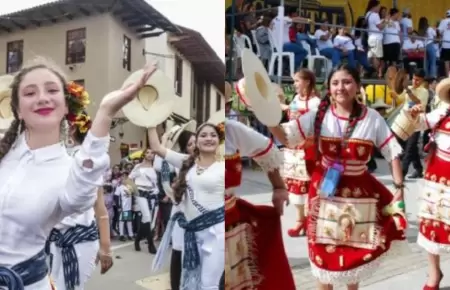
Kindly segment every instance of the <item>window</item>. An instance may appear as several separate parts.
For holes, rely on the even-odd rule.
[[[9,74],[16,72],[21,68],[23,60],[23,49],[24,41],[22,40],[18,40],[16,41],[8,42],[7,45],[7,65],[6,72]]]
[[[73,82],[81,86],[85,87],[85,80],[83,79],[77,79],[79,80],[74,80]]]
[[[216,111],[220,111],[221,109],[222,100],[221,95],[220,93],[216,92]]]
[[[123,68],[127,70],[127,71],[131,71],[131,39],[124,35],[123,40]]]
[[[86,28],[77,29],[68,31],[67,30],[66,51],[66,64],[69,65],[69,64],[84,63],[86,56]]]
[[[182,96],[182,89],[183,69],[183,60],[177,54],[175,57],[175,90],[176,94],[180,97]]]

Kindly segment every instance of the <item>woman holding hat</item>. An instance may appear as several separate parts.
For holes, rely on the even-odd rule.
[[[224,193],[224,162],[216,159],[220,141],[224,139],[223,132],[213,124],[205,123],[198,128],[196,134],[196,144],[193,154],[189,155],[178,153],[161,145],[158,139],[155,128],[149,128],[148,133],[150,146],[153,151],[175,167],[180,168],[178,177],[173,186],[172,200],[179,210],[172,218],[168,225],[154,262],[154,268],[158,268],[169,245],[172,235],[173,223],[177,221],[181,228],[185,229],[183,251],[182,290],[194,290],[219,289],[219,282],[224,269],[224,203],[223,199]],[[171,194],[167,189],[166,194]],[[163,175],[162,179],[167,180]]]
[[[134,244],[136,251],[141,251],[140,242],[144,237],[147,241],[149,253],[154,254],[156,253],[156,249],[153,240],[152,225],[158,199],[157,174],[153,166],[154,154],[150,149],[146,149],[143,153],[143,157],[142,162],[136,165],[135,166],[129,175],[129,178],[132,179],[137,188],[137,192],[135,198],[135,200],[141,214],[141,219],[137,229]]]
[[[430,142],[425,149],[428,152],[427,163],[424,180],[424,187],[419,198],[419,217],[420,223],[417,243],[428,252],[428,259],[429,263],[428,272],[428,278],[423,290],[431,290],[438,289],[443,276],[440,266],[440,254],[450,251],[450,223],[448,207],[450,203],[450,176],[449,172],[450,158],[449,146],[450,142],[450,77],[441,81],[436,88],[437,95],[442,102],[446,103],[446,106],[434,110],[429,113],[423,113],[425,109],[423,105],[417,105],[408,111],[416,121],[416,130],[421,131],[431,129],[430,138]]]
[[[45,243],[52,228],[68,216],[84,213],[92,207],[97,199],[97,189],[103,185],[103,176],[109,166],[109,132],[112,119],[121,108],[135,97],[137,92],[156,69],[155,65],[146,67],[142,78],[125,89],[113,92],[105,97],[100,104],[95,118],[80,149],[73,157],[69,156],[64,144],[68,136],[67,115],[77,116],[86,105],[83,101],[83,91],[66,82],[62,74],[55,68],[44,63],[35,63],[25,67],[16,74],[11,85],[11,108],[14,118],[0,143],[0,199],[3,206],[0,215],[0,286],[16,290],[51,290],[46,258]]]
[[[51,275],[56,285],[57,289],[83,289],[95,269],[96,261],[101,261],[101,270],[102,274],[107,272],[112,266],[113,262],[110,246],[110,232],[109,217],[103,197],[103,191],[99,188],[94,207],[81,214],[68,216],[52,230],[48,239],[50,254]],[[75,156],[76,153],[81,150],[81,145],[85,139],[88,131],[92,125],[92,121],[86,112],[82,111],[77,116],[70,114],[67,117],[69,124],[70,137],[66,145],[70,156]],[[82,87],[73,84],[72,89],[83,91]],[[83,102],[88,103],[88,94],[82,93],[86,98]]]
[[[283,143],[292,147],[305,142],[307,136],[313,136],[317,159],[321,163],[314,169],[309,190],[307,229],[309,256],[313,276],[317,278],[319,290],[332,289],[334,284],[346,284],[349,290],[359,289],[359,283],[370,277],[384,259],[403,254],[402,250],[407,248],[404,232],[406,221],[404,216],[403,189],[404,188],[400,162],[398,158],[402,150],[383,118],[374,110],[358,102],[357,97],[361,83],[358,70],[347,66],[340,66],[329,75],[328,84],[330,95],[322,100],[317,111],[311,111],[296,119],[277,127],[270,127],[271,132]],[[366,163],[370,159],[373,147],[378,147],[383,155],[391,164],[396,194],[391,193],[383,184],[367,171]]]

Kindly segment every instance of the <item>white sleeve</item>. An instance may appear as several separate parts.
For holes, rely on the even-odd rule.
[[[445,30],[447,25],[447,21],[443,20],[445,21],[441,21],[439,25],[438,30],[441,34],[443,34]]]
[[[303,115],[296,119],[288,122],[281,125],[285,132],[287,139],[289,148],[293,148],[297,146],[302,144],[307,138],[313,135],[314,122],[317,110],[312,110]]]
[[[189,155],[179,153],[169,149],[167,149],[167,154],[166,152],[165,160],[170,164],[176,168],[181,168],[183,163],[189,156]]]
[[[110,163],[110,158],[108,153],[110,141],[110,136],[99,138],[88,132],[88,133],[79,151],[74,155],[74,159],[70,170],[65,189],[59,196],[59,203],[64,214],[82,213],[93,206],[97,198],[98,187],[103,186],[103,179],[105,171],[108,170]]]
[[[132,170],[129,175],[129,178],[133,180],[137,178],[140,174],[139,168],[139,164],[135,166],[134,166]]]
[[[226,139],[226,143],[228,143],[239,150],[240,155],[250,157],[258,163],[264,171],[271,171],[280,168],[283,162],[283,155],[275,145],[274,147],[273,141],[249,127],[239,122],[231,120],[226,120],[225,125]]]
[[[402,153],[402,148],[395,137],[395,136],[391,130],[383,117],[377,113],[375,120],[375,127],[376,133],[375,144],[379,149],[384,158],[389,162],[390,162],[399,157]]]
[[[434,128],[440,120],[441,118],[445,117],[447,108],[438,108],[426,114],[420,114],[418,127],[417,129],[418,131],[422,131]]]
[[[378,13],[371,13],[370,17],[369,15],[369,20],[368,22],[373,24],[375,26],[380,24],[381,22],[381,20]]]
[[[321,41],[320,38],[322,36],[326,33],[322,31],[323,30],[317,29],[314,35],[317,40],[320,41]]]

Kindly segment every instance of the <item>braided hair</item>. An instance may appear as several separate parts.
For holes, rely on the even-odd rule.
[[[189,156],[183,163],[180,169],[179,174],[175,181],[173,186],[174,198],[176,205],[180,203],[187,189],[187,185],[186,178],[188,172],[194,165],[197,159],[201,155],[199,150],[197,146],[194,150],[193,154],[189,155]],[[224,139],[223,138],[222,133],[219,129],[219,127],[209,123],[205,123],[198,127],[196,134],[195,135],[197,141],[198,137],[204,128],[208,127],[213,128],[216,132],[220,140]]]
[[[319,159],[320,153],[320,146],[319,144],[322,126],[323,121],[328,110],[332,103],[332,97],[330,91],[328,91],[327,95],[322,99],[319,105],[318,110],[315,117],[314,124],[314,140],[316,155],[316,160]],[[347,139],[351,137],[360,117],[364,110],[364,105],[358,102],[356,97],[353,102],[353,108],[349,118],[349,122],[343,135],[344,144]],[[352,67],[345,65],[341,65],[333,70],[330,74],[327,81],[327,86],[329,89],[332,78],[336,72],[340,71],[344,71],[351,75],[359,88],[361,84],[361,80],[358,71]]]

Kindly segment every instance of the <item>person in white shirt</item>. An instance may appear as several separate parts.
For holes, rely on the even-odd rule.
[[[374,72],[374,68],[370,65],[368,60],[367,53],[363,45],[362,37],[362,33],[361,30],[356,30],[364,28],[365,18],[363,17],[359,17],[356,22],[355,24],[355,28],[358,28],[352,31],[352,35],[354,39],[355,51],[355,60],[365,69],[366,73],[366,77],[370,78]]]
[[[180,289],[187,290],[218,290],[221,277],[224,271],[225,255],[225,247],[224,243],[225,235],[224,199],[225,189],[224,185],[225,179],[225,161],[217,159],[217,153],[220,143],[224,141],[224,132],[217,126],[205,122],[196,131],[196,146],[192,155],[181,154],[166,148],[160,143],[155,128],[149,128],[148,135],[150,147],[155,153],[180,170],[178,177],[172,187],[173,193],[170,197],[179,210],[169,223],[158,251],[155,261],[165,260],[159,256],[165,253],[169,245],[167,239],[172,237],[173,222],[177,221],[180,227],[185,228],[183,252],[182,284]],[[170,194],[167,190],[165,194]],[[155,264],[154,268],[159,268]]]
[[[125,232],[125,226],[126,228],[126,234],[129,240],[133,240],[134,230],[132,225],[133,217],[133,196],[138,192],[137,188],[134,183],[129,177],[129,172],[123,170],[122,174],[121,183],[117,187],[114,194],[119,197],[120,205],[119,232],[121,241],[126,241]]]
[[[110,245],[110,229],[109,216],[106,207],[103,195],[103,189],[97,189],[98,196],[96,201],[94,207],[82,214],[77,214],[67,217],[52,230],[48,239],[48,245],[50,252],[50,266],[51,276],[57,289],[71,289],[82,290],[96,268],[96,259],[100,260],[102,268],[101,272],[105,273],[112,267],[112,255]],[[81,148],[81,146],[92,123],[90,118],[84,110],[77,116],[69,116],[70,137],[67,143],[69,155],[74,156]],[[106,172],[103,180],[108,180],[108,172]],[[70,253],[77,253],[71,257]]]
[[[271,33],[273,38],[275,47],[279,49],[278,47],[281,40],[283,44],[282,50],[288,52],[294,53],[294,70],[297,70],[301,65],[307,54],[307,51],[299,44],[295,41],[291,41],[289,37],[289,31],[291,27],[294,23],[304,22],[305,20],[297,15],[296,9],[292,7],[285,7],[286,16],[282,20],[278,16],[274,18],[271,25],[272,27]],[[283,26],[283,33],[284,34],[280,35],[280,26]]]
[[[410,37],[404,41],[402,47],[404,58],[404,65],[406,70],[412,75],[412,70],[410,67],[410,63],[412,62],[416,63],[418,67],[423,67],[423,62],[425,50],[425,46],[423,41],[417,39],[418,33],[414,30],[410,35]]]
[[[368,30],[369,28],[368,37],[368,41],[367,39],[369,49],[368,54],[368,58],[372,60],[374,68],[378,70],[378,76],[382,77],[383,73],[383,69],[381,61],[383,57],[383,34],[381,33],[384,29],[386,24],[386,19],[380,19],[379,12],[381,6],[379,0],[370,0],[367,7],[365,17]]]
[[[346,57],[348,61],[348,65],[354,68],[356,68],[355,56],[355,50],[356,48],[354,44],[353,39],[348,33],[347,28],[341,27],[340,29],[339,27],[338,35],[336,35],[333,41],[333,44],[335,48],[339,50],[341,59]]]
[[[445,64],[446,73],[449,74],[450,72],[450,11],[449,9],[446,13],[446,18],[442,19],[439,25],[438,30],[441,36],[442,42],[441,56],[441,60],[443,60]]]
[[[155,170],[153,167],[154,154],[150,149],[146,149],[143,154],[143,161],[135,166],[129,175],[129,178],[132,179],[136,186],[138,191],[135,198],[138,207],[141,214],[141,219],[136,233],[134,246],[136,251],[141,251],[140,242],[144,237],[147,241],[149,253],[154,254],[157,252],[153,242],[153,236],[152,232],[153,224],[157,210],[158,196],[159,191],[157,185],[157,175]]]
[[[424,69],[427,77],[431,77],[433,78],[437,77],[437,60],[436,51],[434,45],[435,39],[437,35],[436,30],[430,26],[427,18],[422,16],[419,20],[418,28],[419,28],[418,34],[423,37],[425,37],[425,51],[426,55],[424,59],[425,63],[424,64]]]
[[[147,66],[140,80],[127,88],[110,94],[101,101],[91,127],[80,149],[72,158],[64,145],[68,136],[67,114],[76,114],[86,107],[84,95],[72,89],[58,69],[41,61],[37,60],[23,67],[10,82],[10,90],[12,117],[11,124],[0,143],[0,200],[2,204],[0,215],[0,287],[17,290],[50,290],[52,287],[48,273],[47,256],[45,250],[46,241],[53,227],[67,217],[77,213],[82,214],[94,206],[97,197],[97,189],[103,185],[103,176],[110,164],[109,154],[110,128],[113,118],[123,106],[136,97],[137,93],[156,70],[156,65]]]
[[[400,16],[399,10],[395,8],[391,8],[389,12],[389,18],[384,28],[383,32],[385,32],[383,39],[383,59],[386,66],[392,65],[396,65],[400,61],[401,43],[400,34],[401,36],[401,31],[400,24],[398,20]]]
[[[334,47],[332,37],[334,33],[333,29],[330,30],[328,26],[327,27],[328,19],[322,20],[323,25],[316,29],[314,36],[317,42],[317,46],[319,53],[332,61],[333,67],[339,66],[341,62],[341,53],[338,49]]]
[[[404,41],[408,39],[410,34],[413,32],[413,24],[411,12],[409,8],[405,8],[403,11],[402,16],[402,20],[401,18],[400,23],[401,31],[402,41]]]

